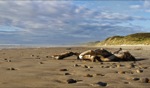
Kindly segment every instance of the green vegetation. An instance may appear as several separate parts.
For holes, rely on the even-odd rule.
[[[135,33],[137,34],[133,34],[125,36],[116,36],[110,37],[105,40],[100,42],[96,42],[95,44],[93,42],[93,45],[146,45],[150,45],[150,33]]]

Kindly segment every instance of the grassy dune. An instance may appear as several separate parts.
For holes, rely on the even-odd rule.
[[[103,41],[99,42],[92,42],[87,44],[90,45],[150,45],[150,33],[135,33],[137,34],[133,34],[125,36],[116,36],[110,37]]]

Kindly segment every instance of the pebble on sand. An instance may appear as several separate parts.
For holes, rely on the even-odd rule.
[[[88,68],[88,66],[86,65],[83,66],[86,68]]]
[[[136,77],[132,79],[135,81],[139,80],[141,79]]]
[[[135,65],[132,63],[126,66],[126,67],[130,69],[133,68],[135,68]]]
[[[107,83],[105,82],[98,82],[97,84],[101,86],[107,86]]]
[[[7,70],[18,70],[16,68],[10,67],[11,68],[7,68]]]
[[[60,69],[60,71],[68,71],[68,69]]]
[[[138,73],[142,73],[144,71],[140,69],[139,69],[135,71]]]
[[[46,58],[49,58],[49,56],[46,56]]]
[[[45,64],[42,62],[40,62],[40,64]]]
[[[34,57],[36,55],[31,55],[31,57]]]
[[[129,84],[129,82],[124,82],[124,84]]]
[[[149,83],[150,79],[146,78],[142,78],[141,81],[143,83]]]
[[[69,73],[65,73],[65,75],[72,75]]]
[[[96,73],[98,74],[94,74],[94,76],[106,76],[104,74]]]
[[[119,71],[116,73],[121,74],[125,74],[127,72],[123,71]]]
[[[85,78],[86,77],[92,77],[94,76],[90,74],[86,74]]]
[[[76,80],[72,79],[68,79],[67,82],[69,84],[78,82]]]
[[[80,66],[77,64],[72,65],[75,67],[76,67]]]

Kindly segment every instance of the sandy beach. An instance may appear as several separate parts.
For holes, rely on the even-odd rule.
[[[86,50],[93,49],[97,49],[101,47],[61,47],[39,48],[19,48],[1,49],[0,52],[0,88],[64,88],[97,88],[101,87],[112,88],[149,88],[150,86],[150,46],[104,46],[104,48],[112,52],[116,50],[121,47],[121,48],[129,50],[132,55],[136,57],[138,61],[135,64],[133,61],[123,62],[104,62],[102,63],[98,62],[94,62],[82,61],[75,59],[77,58],[76,56],[72,56],[64,59],[65,60],[56,60],[50,57],[53,55],[71,51],[74,52],[78,52],[80,53]],[[73,83],[70,83],[69,79],[73,81]]]

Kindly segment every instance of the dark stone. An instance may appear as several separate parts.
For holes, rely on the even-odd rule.
[[[74,64],[74,67],[78,67],[79,65],[78,64]]]
[[[118,73],[121,74],[125,74],[127,72],[123,71],[119,71]]]
[[[34,55],[31,55],[31,57],[34,57]]]
[[[137,73],[142,73],[144,71],[140,69],[139,69],[135,71],[137,71]]]
[[[88,68],[88,66],[86,65],[83,66],[86,68]]]
[[[127,66],[129,69],[134,68],[135,68],[135,65],[132,63]]]
[[[60,71],[69,71],[66,69],[60,69]]]
[[[134,81],[140,80],[140,78],[133,78]]]
[[[45,64],[42,62],[40,62],[40,64]]]
[[[129,82],[124,82],[124,84],[129,84]]]
[[[150,80],[147,78],[142,78],[141,81],[143,83],[148,83]]]
[[[5,58],[4,60],[9,60]]]
[[[89,74],[88,74],[84,77],[93,77],[93,75]]]
[[[69,73],[65,73],[65,75],[72,75]]]
[[[103,74],[98,73],[96,74],[94,75],[96,76],[106,76]]]
[[[12,67],[6,69],[9,70],[18,70]]]
[[[13,62],[11,60],[7,60],[7,62]]]
[[[68,79],[67,82],[69,84],[78,82],[76,80],[72,79]]]
[[[107,86],[107,83],[103,82],[98,82],[97,84],[101,86]]]
[[[46,58],[49,58],[49,56],[46,56]]]

